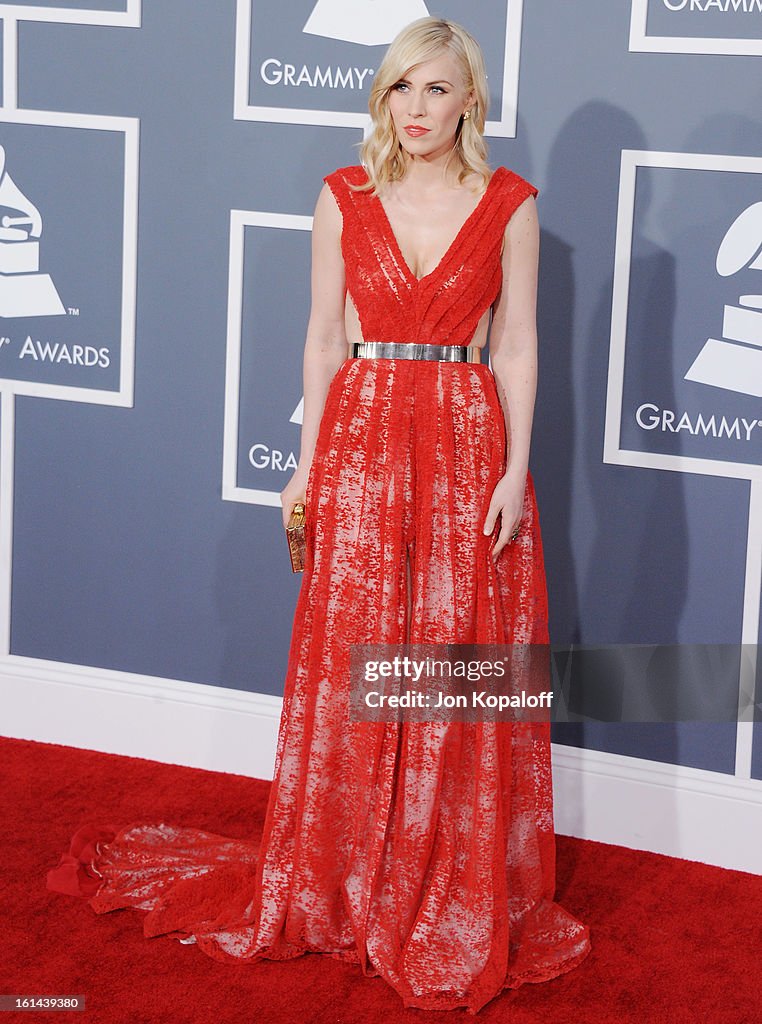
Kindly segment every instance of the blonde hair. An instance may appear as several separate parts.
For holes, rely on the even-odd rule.
[[[446,19],[424,17],[409,24],[392,41],[377,70],[370,91],[368,105],[373,125],[372,132],[360,145],[359,155],[368,175],[368,182],[353,187],[356,191],[373,189],[375,195],[387,184],[403,177],[406,168],[404,152],[398,140],[389,109],[388,97],[394,85],[415,67],[438,56],[443,50],[449,51],[459,66],[466,92],[473,92],[474,101],[469,119],[461,118],[456,132],[455,143],[447,161],[459,160],[458,182],[462,183],[468,175],[475,172],[482,177],[485,187],[492,174],[487,162],[487,150],[483,136],[489,99],[484,58],[478,43],[461,25]]]

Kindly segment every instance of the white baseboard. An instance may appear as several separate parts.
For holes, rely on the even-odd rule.
[[[11,656],[0,658],[0,731],[3,735],[266,779],[272,779],[281,698],[206,685]],[[592,750],[553,744],[555,826],[558,833],[755,873],[762,874],[762,782]]]
[[[554,818],[557,833],[564,834],[762,875],[762,782],[702,770],[609,753],[553,744]]]
[[[270,780],[273,774],[278,725],[282,704],[282,698],[202,684],[12,656],[0,657],[0,733],[7,736],[82,748]]]

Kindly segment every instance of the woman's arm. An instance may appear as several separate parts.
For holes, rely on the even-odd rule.
[[[536,309],[539,248],[539,224],[534,199],[530,197],[517,208],[507,224],[502,258],[503,284],[495,306],[489,346],[491,363],[505,420],[508,451],[506,471],[493,494],[484,529],[487,534],[492,532],[497,516],[501,512],[500,534],[492,553],[494,559],[518,526],[522,515],[537,384],[537,342]]]
[[[284,526],[288,520],[293,504],[298,500],[304,501],[307,481],[316,443],[328,388],[337,370],[349,353],[345,325],[345,271],[341,247],[342,216],[329,186],[324,183],[315,206],[312,233],[311,308],[307,329],[303,361],[303,418],[299,461],[292,478],[281,493]]]

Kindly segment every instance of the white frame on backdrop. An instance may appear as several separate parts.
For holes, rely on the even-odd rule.
[[[232,210],[230,217],[229,274],[226,354],[225,399],[223,445],[222,499],[275,507],[281,507],[280,492],[240,486],[238,481],[240,395],[240,375],[241,363],[245,227],[273,228],[311,232],[313,217],[307,216],[240,210]]]
[[[122,133],[124,137],[124,161],[122,239],[122,284],[120,322],[120,365],[118,390],[92,388],[15,379],[0,376],[0,392],[12,394],[126,407],[132,407],[134,398],[135,319],[136,315],[138,168],[138,147],[139,123],[136,118],[0,108],[0,123]]]
[[[615,248],[610,343],[603,453],[603,463],[749,480],[749,505],[740,643],[754,646],[759,644],[762,571],[762,466],[669,454],[621,449],[621,433],[628,312],[637,169],[641,167],[762,174],[762,158],[731,155],[622,150]],[[751,779],[753,751],[754,706],[747,696],[757,692],[756,665],[743,661],[739,682],[735,777],[744,780]]]
[[[239,120],[366,129],[370,120],[366,113],[252,105],[249,101],[250,87],[252,0],[237,0],[235,59],[234,118]],[[506,4],[506,36],[503,51],[503,78],[499,120],[486,121],[485,135],[492,137],[513,138],[517,135],[518,98],[523,0],[501,0]]]
[[[122,27],[140,27],[142,0],[126,0],[125,11],[113,11],[72,7],[68,8],[53,8],[32,4],[21,4],[5,3],[0,1],[0,21],[6,19],[18,21],[29,21],[68,24],[91,25]]]
[[[622,150],[621,161],[614,268],[609,364],[604,441],[604,461],[612,464],[690,472],[762,482],[762,466],[669,454],[622,449],[620,445],[630,279],[637,168],[641,167],[673,169],[740,172],[762,174],[762,157]]]
[[[632,0],[629,43],[629,50],[635,52],[711,55],[724,55],[751,56],[762,55],[762,39],[673,36],[660,36],[650,35],[647,30],[648,12],[648,0]]]

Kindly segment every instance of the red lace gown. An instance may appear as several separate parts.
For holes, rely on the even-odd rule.
[[[590,951],[589,929],[555,902],[555,864],[549,724],[534,722],[353,722],[348,717],[349,645],[362,642],[547,643],[547,602],[540,530],[532,478],[528,474],[521,532],[493,563],[489,553],[498,535],[481,533],[491,494],[506,465],[506,431],[494,378],[487,364],[347,358],[330,383],[306,493],[309,549],[294,619],[272,785],[262,837],[245,842],[166,823],[133,823],[118,831],[88,822],[47,880],[50,889],[87,896],[98,914],[127,906],[143,910],[145,935],[172,935],[225,962],[291,958],[318,951],[358,964],[367,976],[382,976],[411,1008],[466,1008],[473,1014],[503,989],[550,979],[577,966]],[[326,178],[342,212],[346,279],[366,340],[466,345],[501,289],[501,245],[506,222],[535,188],[505,167],[496,168],[486,190],[435,270],[418,280],[406,264],[379,199],[347,187],[366,179],[361,166],[338,169]]]

